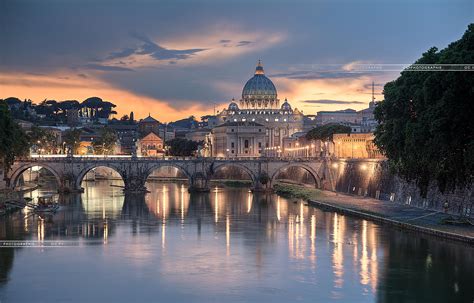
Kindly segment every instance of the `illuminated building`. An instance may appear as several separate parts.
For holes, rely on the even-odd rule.
[[[224,156],[228,155],[227,148],[232,156],[232,145],[234,145],[235,156],[252,156],[267,155],[265,151],[276,150],[283,146],[283,139],[291,136],[292,134],[303,131],[304,115],[296,107],[294,110],[286,99],[281,106],[278,97],[276,87],[269,78],[265,76],[263,65],[259,62],[257,66],[253,77],[247,81],[242,91],[242,97],[238,105],[233,99],[228,107],[215,116],[209,119],[209,125],[215,126],[210,137],[212,154],[214,156]],[[254,134],[255,139],[248,139]]]
[[[153,132],[151,132],[139,140],[138,144],[138,148],[140,155],[147,156],[162,156],[164,153],[164,147],[163,140],[157,135]]]
[[[359,133],[355,134],[333,134],[333,143],[332,154],[339,158],[383,158],[383,156],[373,142],[374,137],[373,133]]]

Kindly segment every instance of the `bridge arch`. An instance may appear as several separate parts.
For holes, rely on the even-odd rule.
[[[217,171],[225,167],[235,167],[242,170],[243,171],[249,176],[253,184],[257,183],[258,177],[251,169],[244,165],[239,163],[235,163],[229,162],[228,163],[224,162],[225,163],[214,163],[211,174],[208,179],[210,179],[215,175]]]
[[[43,163],[40,163],[42,164],[31,162],[33,163],[26,163],[17,167],[12,169],[10,173],[10,188],[14,189],[17,185],[17,183],[21,175],[27,170],[34,167],[39,167],[43,168],[47,170],[54,175],[59,190],[59,187],[60,189],[62,183],[60,173],[59,173],[51,166],[47,164]]]
[[[120,169],[120,168],[115,166],[108,163],[95,163],[91,165],[88,165],[81,170],[77,176],[75,180],[75,187],[80,190],[82,182],[85,176],[91,171],[97,168],[102,167],[108,168],[113,170],[114,171],[119,174],[124,184],[126,183],[126,181],[123,173]]]
[[[188,180],[188,181],[191,185],[192,178],[192,174],[184,167],[178,164],[170,162],[171,163],[160,163],[151,165],[146,172],[145,181],[146,182],[152,173],[156,170],[166,167],[172,167],[177,169],[185,175]]]
[[[317,188],[321,188],[321,178],[317,172],[311,167],[305,164],[301,163],[291,163],[286,165],[285,165],[275,170],[271,176],[271,187],[274,184],[278,175],[285,170],[292,167],[296,167],[301,168],[308,172],[313,178],[315,182]]]

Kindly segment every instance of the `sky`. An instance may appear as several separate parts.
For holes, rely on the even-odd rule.
[[[382,90],[385,83],[397,78],[399,71],[369,71],[362,68],[372,64],[410,64],[433,45],[441,49],[462,36],[469,23],[474,22],[474,0],[357,0],[229,1],[75,0],[0,0],[0,99],[13,96],[38,102],[45,100],[83,100],[94,95],[117,104],[118,117],[134,111],[135,117],[141,118],[150,114],[164,123],[193,115],[197,117],[222,110],[234,98],[239,101],[245,82],[253,76],[257,61],[262,60],[266,75],[275,83],[280,101],[287,98],[290,103],[308,115],[322,110],[365,109],[371,99],[371,85],[374,81],[376,100],[383,100]]]

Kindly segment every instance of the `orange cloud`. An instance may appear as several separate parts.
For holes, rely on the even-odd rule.
[[[4,98],[13,96],[22,99],[30,99],[37,103],[45,99],[62,100],[75,100],[82,101],[87,98],[93,96],[97,96],[105,100],[110,101],[117,105],[118,118],[133,111],[136,118],[142,118],[150,114],[162,122],[168,122],[172,121],[193,115],[197,117],[210,113],[213,109],[195,105],[179,111],[169,106],[165,100],[160,100],[150,97],[141,95],[116,87],[104,82],[96,77],[90,76],[87,79],[77,75],[68,74],[63,71],[50,76],[25,74],[0,74],[0,84],[2,88],[0,98]]]
[[[327,79],[296,79],[278,78],[272,79],[277,88],[279,97],[283,101],[286,97],[293,106],[303,110],[305,114],[315,114],[319,111],[330,110],[339,110],[348,108],[352,108],[358,110],[366,108],[371,100],[371,90],[364,88],[374,81],[378,83],[379,79],[375,77],[364,76],[359,78]],[[322,104],[303,102],[307,100],[342,100],[364,102],[363,104],[359,103],[347,104]],[[375,91],[376,100],[383,100],[380,87],[377,87]]]

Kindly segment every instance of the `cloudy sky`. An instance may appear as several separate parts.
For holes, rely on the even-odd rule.
[[[392,0],[232,1],[72,0],[0,0],[0,98],[15,96],[39,102],[45,99],[66,100],[75,99],[81,101],[90,96],[99,96],[118,105],[119,115],[134,111],[137,118],[150,114],[162,121],[169,121],[193,115],[198,116],[222,109],[232,98],[239,99],[243,85],[253,74],[257,60],[262,59],[266,73],[276,85],[280,99],[286,98],[306,114],[314,114],[318,111],[351,108],[358,109],[365,108],[371,97],[371,82],[375,81],[376,99],[382,99],[381,90],[384,83],[397,77],[397,71],[369,71],[362,69],[368,64],[409,64],[432,46],[442,48],[461,37],[468,24],[474,20],[474,0]]]

